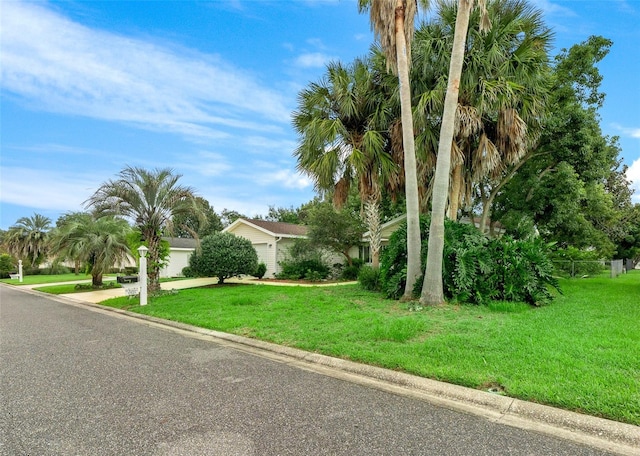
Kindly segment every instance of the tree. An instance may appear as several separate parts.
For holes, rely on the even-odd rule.
[[[47,250],[47,240],[48,234],[51,228],[51,220],[43,215],[35,213],[32,217],[23,217],[17,220],[16,224],[10,227],[5,237],[5,243],[10,254],[29,263],[30,267],[35,268],[39,265],[46,256]]]
[[[416,1],[412,0],[359,0],[358,4],[360,12],[369,9],[371,25],[385,55],[388,69],[399,76],[400,96],[404,158],[405,188],[407,220],[408,228],[407,245],[409,254],[408,261],[407,283],[404,295],[404,299],[411,299],[413,287],[419,276],[421,267],[420,258],[421,243],[419,221],[419,201],[413,120],[411,104],[411,91],[409,75],[409,66],[411,59],[411,42],[414,32],[414,20],[419,2],[426,10],[429,2],[425,0]]]
[[[95,208],[100,215],[107,214],[122,215],[132,220],[142,234],[143,240],[148,243],[148,264],[149,292],[159,291],[159,251],[161,238],[164,233],[171,234],[173,229],[172,221],[175,216],[184,214],[203,216],[192,188],[177,184],[181,176],[168,168],[149,171],[142,168],[128,166],[118,173],[117,178],[104,182],[98,189],[85,203],[89,207]]]
[[[349,254],[349,251],[352,247],[360,245],[365,229],[357,213],[354,213],[345,208],[338,211],[333,208],[331,204],[326,203],[316,207],[311,213],[309,223],[309,229],[308,236],[311,244],[325,247],[335,252],[344,256],[348,264],[352,266],[352,259]]]
[[[227,227],[240,218],[248,218],[247,216],[237,211],[224,208],[221,212],[220,217],[223,227]]]
[[[381,189],[388,180],[393,180],[399,169],[389,153],[386,117],[387,100],[380,88],[375,73],[371,70],[369,61],[358,59],[348,66],[337,63],[329,64],[324,78],[318,83],[313,83],[299,94],[299,106],[293,117],[293,124],[300,136],[300,144],[294,153],[298,161],[298,169],[308,175],[314,182],[318,191],[332,194],[335,207],[341,208],[347,200],[352,185],[356,184],[367,215],[366,219],[372,233],[379,224],[379,208]],[[376,250],[372,255],[376,266],[378,255]]]
[[[174,229],[173,235],[180,238],[202,238],[215,232],[221,231],[224,227],[219,215],[215,212],[213,208],[207,200],[201,197],[196,196],[196,204],[198,205],[200,214],[176,214],[173,218],[172,222]]]
[[[63,258],[70,258],[81,263],[86,263],[92,276],[92,286],[101,287],[103,275],[119,264],[124,263],[130,256],[130,251],[127,242],[127,237],[131,229],[126,220],[109,215],[97,218],[87,213],[75,213],[64,220],[51,234],[50,245],[52,253]]]
[[[476,0],[459,0],[455,26],[454,38],[447,83],[447,88],[442,119],[433,188],[432,207],[426,267],[420,302],[424,305],[434,305],[444,302],[443,283],[443,272],[442,268],[444,243],[444,224],[447,200],[449,192],[449,180],[452,140],[453,140],[460,82],[470,14]],[[478,0],[483,10],[483,16],[480,22],[480,30],[485,30],[489,27],[488,20],[484,14],[484,0]]]
[[[258,264],[257,253],[249,240],[224,232],[211,234],[202,239],[200,249],[193,253],[190,258],[189,263],[192,270],[197,276],[212,277],[218,277],[218,283],[223,284],[225,279],[245,274],[252,274],[256,271]]]
[[[555,59],[549,103],[554,109],[544,120],[544,128],[537,147],[530,153],[530,157],[496,199],[493,211],[509,231],[516,232],[523,226],[534,227],[547,242],[555,242],[558,247],[595,248],[602,257],[610,257],[618,249],[625,250],[624,241],[632,230],[631,191],[619,158],[620,150],[617,139],[604,136],[600,128],[598,110],[605,98],[599,88],[602,78],[596,65],[606,56],[612,42],[604,38],[593,36],[584,42],[563,50]]]

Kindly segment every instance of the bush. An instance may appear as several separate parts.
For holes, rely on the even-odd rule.
[[[547,286],[550,285],[558,289],[558,284],[553,275],[553,266],[546,253],[546,247],[541,240],[516,240],[506,237],[490,241],[472,225],[454,222],[447,220],[445,224],[445,238],[443,256],[443,281],[444,293],[447,299],[476,303],[482,303],[489,299],[495,299],[511,301],[522,301],[537,305],[545,303],[552,299]],[[398,299],[403,295],[406,282],[406,223],[391,236],[389,246],[383,253],[381,260],[381,290],[389,297]],[[420,221],[422,244],[422,270],[424,270],[428,245],[429,217],[421,217]],[[417,281],[414,296],[421,294],[422,276]]]
[[[352,261],[352,265],[344,265],[340,274],[340,278],[344,280],[357,280],[360,271],[363,266],[364,261],[358,258],[354,258]]]
[[[254,271],[253,276],[259,279],[263,278],[267,270],[267,266],[264,262],[260,262],[257,267],[255,273]]]
[[[190,278],[197,277],[195,271],[189,266],[187,266],[183,268],[181,272],[183,277]]]
[[[256,270],[258,263],[257,253],[249,240],[227,233],[218,232],[205,237],[201,241],[200,249],[193,253],[190,258],[189,265],[197,276],[208,277],[218,277],[218,283],[224,283],[225,279],[244,274],[253,274]]]
[[[0,278],[9,278],[10,274],[17,271],[18,267],[14,263],[14,259],[8,254],[0,254]]]
[[[377,269],[370,266],[364,266],[360,268],[358,276],[358,281],[363,289],[370,291],[374,291],[378,292],[382,290],[381,281],[381,276],[380,269]]]
[[[319,277],[319,280],[327,278],[330,272],[330,268],[324,260],[322,256],[322,251],[306,239],[296,239],[294,244],[290,248],[286,259],[280,262],[281,271],[276,277],[280,279],[296,280],[303,279],[310,279],[310,275],[315,279]]]

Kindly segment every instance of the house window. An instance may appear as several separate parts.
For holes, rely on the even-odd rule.
[[[359,247],[359,259],[363,261],[366,264],[371,263],[370,246],[368,245],[363,245]]]

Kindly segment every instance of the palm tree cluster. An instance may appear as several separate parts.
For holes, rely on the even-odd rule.
[[[360,0],[359,8],[370,12],[372,27],[382,49],[373,48],[370,58],[356,60],[353,65],[330,64],[324,79],[301,92],[293,123],[300,136],[300,146],[296,152],[299,168],[313,179],[320,190],[333,191],[334,200],[343,201],[350,182],[357,182],[368,225],[372,234],[379,218],[371,208],[379,203],[381,190],[393,195],[404,191],[408,224],[408,272],[405,298],[410,298],[420,271],[420,234],[417,220],[420,211],[432,210],[426,271],[421,302],[428,304],[442,303],[442,256],[445,212],[453,220],[462,209],[469,211],[480,201],[485,224],[493,199],[537,140],[546,109],[545,100],[549,77],[549,52],[551,33],[543,24],[541,12],[521,0],[439,2],[436,14],[414,31],[414,19],[418,5],[427,9],[429,2],[407,0]]]

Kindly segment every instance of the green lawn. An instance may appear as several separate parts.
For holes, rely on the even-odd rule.
[[[72,272],[67,274],[47,275],[29,275],[23,276],[23,281],[21,284],[18,279],[0,279],[0,282],[16,285],[28,285],[75,281],[84,280],[91,280],[91,275],[87,274],[82,274],[76,275]],[[115,277],[113,276],[105,276],[105,280],[109,277]]]
[[[124,298],[109,300],[102,304],[168,319],[397,370],[479,389],[496,389],[510,396],[634,424],[640,424],[640,273],[635,271],[616,279],[602,278],[561,280],[564,293],[548,306],[536,308],[521,304],[495,302],[488,306],[448,305],[413,313],[406,310],[406,304],[383,299],[354,285],[326,288],[278,287],[262,285],[229,285],[180,291],[178,295],[169,295],[153,299],[147,307],[141,307]]]

